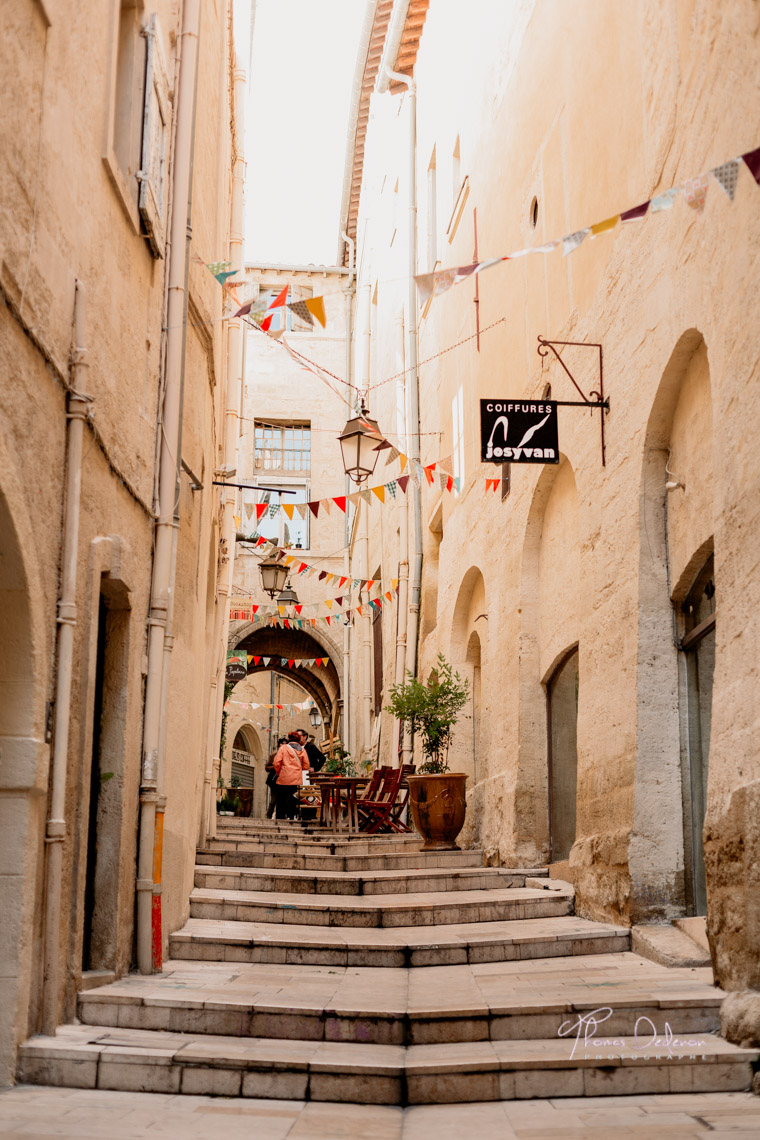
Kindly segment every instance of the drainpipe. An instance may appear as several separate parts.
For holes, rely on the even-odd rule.
[[[417,267],[417,203],[416,180],[416,85],[411,77],[385,68],[377,86],[378,93],[387,90],[389,80],[404,83],[408,88],[409,112],[409,139],[408,172],[409,176],[408,209],[408,361],[406,393],[407,429],[409,445],[410,471],[414,472],[420,460],[419,386],[417,342],[418,335],[416,286],[414,279]],[[406,671],[416,673],[422,568],[422,521],[420,488],[414,479],[410,479],[408,490],[412,497],[413,551],[410,597],[407,614],[406,643]],[[412,743],[409,733],[404,734],[403,763],[412,763]]]
[[[408,502],[409,494],[401,494],[399,504],[400,515],[397,608],[396,612],[397,626],[394,682],[397,686],[403,684],[406,673],[408,584],[409,574],[408,538],[409,519]],[[396,763],[402,763],[402,722],[395,718],[393,754]],[[402,358],[404,342],[404,318],[401,310],[396,320],[399,341],[402,347]],[[409,440],[407,436],[407,454],[409,454]],[[411,488],[411,480],[407,487],[409,493]],[[406,385],[403,392],[406,401]]]
[[[341,235],[349,250],[349,278],[344,288],[345,302],[345,326],[346,348],[345,368],[347,420],[351,418],[353,410],[352,403],[352,303],[355,290],[354,273],[355,244],[353,239],[343,230]],[[351,725],[350,702],[351,689],[350,676],[351,626],[345,621],[343,628],[343,678],[341,738],[344,750],[350,750],[350,729]],[[348,496],[350,492],[350,477],[346,473],[345,480],[346,509],[344,524],[344,575],[350,578],[350,529]]]
[[[361,634],[362,692],[360,722],[360,736],[365,757],[370,748],[372,732],[371,725],[372,689],[371,664],[371,608],[369,604],[369,592],[367,592],[367,602],[364,612],[361,616]],[[361,351],[362,389],[368,395],[371,377],[371,284],[369,280],[361,286],[363,293],[362,304],[363,326],[362,330]],[[359,555],[360,577],[364,580],[369,579],[369,504],[361,500],[360,504]]]
[[[218,764],[221,769],[221,755],[217,756],[221,738],[227,646],[229,635],[229,599],[232,589],[236,548],[234,519],[238,489],[229,485],[223,489],[223,511],[222,540],[227,560],[223,567],[217,591],[218,614],[221,619],[218,645],[217,672],[210,741],[212,748],[212,775],[207,791],[207,835],[214,836],[216,828],[216,802],[214,772]],[[230,268],[237,272],[243,270],[243,217],[245,166],[244,160],[246,71],[236,52],[234,75],[234,115],[236,127],[236,153],[231,190],[229,254]],[[240,413],[242,388],[243,324],[241,319],[226,321],[227,334],[224,477],[234,479],[237,471],[240,430]]]
[[[85,305],[83,285],[77,281],[75,287],[74,314],[74,346],[71,365],[71,386],[67,402],[67,460],[63,530],[62,579],[57,618],[58,630],[54,741],[49,815],[47,820],[45,841],[48,848],[46,873],[45,910],[44,973],[42,1011],[42,1034],[54,1036],[58,1022],[59,996],[59,957],[63,847],[66,838],[65,805],[75,627],[77,618],[76,596],[84,421],[88,418],[92,398],[78,390],[88,367],[85,347]]]
[[[176,522],[177,467],[181,446],[183,364],[187,310],[187,284],[199,24],[201,0],[186,0],[183,16],[181,60],[178,84],[171,226],[171,242],[168,269],[167,329],[164,396],[159,428],[161,437],[159,465],[158,511],[155,529],[147,650],[148,666],[145,697],[137,878],[137,956],[139,972],[149,974],[153,969],[153,915],[156,807],[159,800],[158,766],[164,661],[164,645],[173,572]]]

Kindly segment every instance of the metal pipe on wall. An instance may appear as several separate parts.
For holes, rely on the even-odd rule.
[[[183,15],[182,42],[177,101],[168,286],[165,386],[159,429],[161,435],[158,500],[148,625],[147,670],[144,713],[137,879],[137,956],[140,973],[153,972],[153,911],[155,824],[159,774],[158,770],[165,639],[173,567],[177,473],[181,444],[182,387],[187,305],[187,279],[198,46],[200,23],[200,0],[186,0]]]
[[[79,390],[88,366],[86,355],[85,297],[82,285],[76,281],[74,304],[74,346],[71,363],[71,385],[67,405],[67,454],[63,527],[62,578],[58,606],[57,667],[55,701],[54,745],[52,762],[50,804],[45,836],[47,851],[45,903],[44,973],[42,1003],[42,1033],[49,1036],[54,1035],[58,1023],[59,997],[59,956],[62,878],[63,874],[63,844],[66,837],[65,808],[74,649],[74,633],[77,620],[76,595],[82,472],[83,431],[92,398]]]
[[[344,289],[345,297],[345,331],[346,345],[345,368],[347,421],[352,416],[352,323],[353,297],[355,292],[354,271],[355,243],[344,230],[341,235],[349,250],[349,279]],[[341,737],[344,750],[350,751],[350,740],[351,718],[350,708],[351,690],[350,665],[351,657],[351,626],[344,622],[343,631],[343,676]],[[350,533],[349,506],[347,500],[344,524],[344,575],[350,578]],[[350,493],[350,476],[345,474],[345,492],[347,498]]]
[[[217,675],[209,741],[215,753],[220,748],[227,646],[229,635],[229,600],[232,590],[236,549],[234,520],[237,492],[233,485],[223,489],[223,511],[222,538],[227,560],[223,567],[217,591],[217,605],[220,618],[217,648]],[[244,336],[242,319],[232,319],[226,322],[227,334],[225,422],[224,478],[234,478],[238,465]],[[245,100],[247,73],[236,52],[234,75],[234,114],[236,126],[236,161],[233,169],[230,218],[229,256],[230,268],[237,272],[243,270],[243,219],[245,164],[243,143],[245,136]],[[216,826],[216,803],[213,775],[217,762],[221,771],[221,755],[213,758],[212,777],[207,784],[207,803],[206,807],[207,835],[214,837]]]
[[[408,582],[409,577],[408,532],[409,525],[408,494],[400,496],[398,507],[400,514],[399,533],[398,589],[397,596],[396,619],[397,624],[394,683],[398,685],[403,684],[406,674]],[[395,762],[400,763],[404,761],[400,758],[403,744],[402,723],[396,718],[394,722],[394,732],[393,753]],[[397,314],[397,322],[402,358],[404,356],[404,325],[403,310]],[[409,452],[409,438],[405,430],[407,455]],[[402,373],[406,364],[402,359]],[[406,429],[406,413],[404,419],[404,429]],[[404,386],[404,399],[406,402],[406,390]]]
[[[390,78],[407,86],[409,123],[408,158],[408,275],[409,289],[407,303],[408,356],[406,393],[407,401],[406,411],[410,464],[412,471],[420,460],[417,292],[414,278],[417,271],[417,189],[416,166],[416,85],[410,76],[395,72],[386,66],[378,82],[378,91],[387,90]],[[413,539],[409,544],[413,551],[409,600],[407,612],[405,672],[416,673],[422,572],[422,520],[420,487],[411,478],[407,489],[412,498],[412,509],[409,514]],[[412,763],[412,743],[408,732],[404,734],[403,763]]]

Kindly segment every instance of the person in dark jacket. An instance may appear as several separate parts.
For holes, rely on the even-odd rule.
[[[299,735],[301,742],[305,749],[312,769],[315,772],[320,771],[327,759],[324,753],[318,748],[314,742],[304,730],[299,730]]]

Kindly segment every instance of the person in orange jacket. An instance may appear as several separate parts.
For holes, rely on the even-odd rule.
[[[298,789],[302,784],[303,779],[302,775],[303,771],[312,771],[309,759],[300,741],[299,732],[289,732],[287,742],[279,748],[274,758],[273,767],[276,774],[275,794],[277,806],[276,819],[293,819],[298,817]]]

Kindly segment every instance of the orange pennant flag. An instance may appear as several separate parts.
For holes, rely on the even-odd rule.
[[[380,501],[380,502],[384,502],[385,496],[385,489],[384,484],[376,487],[372,487],[371,489],[376,496]]]
[[[333,603],[333,599],[326,599],[324,603],[328,609],[331,609]]]
[[[317,320],[324,329],[326,322],[324,300],[321,296],[306,299],[304,303],[307,309]]]
[[[400,453],[399,457],[400,465],[400,473],[403,474],[408,463],[408,459],[406,455]]]
[[[292,520],[294,513],[294,504],[282,504],[282,508],[285,512],[288,518]]]

